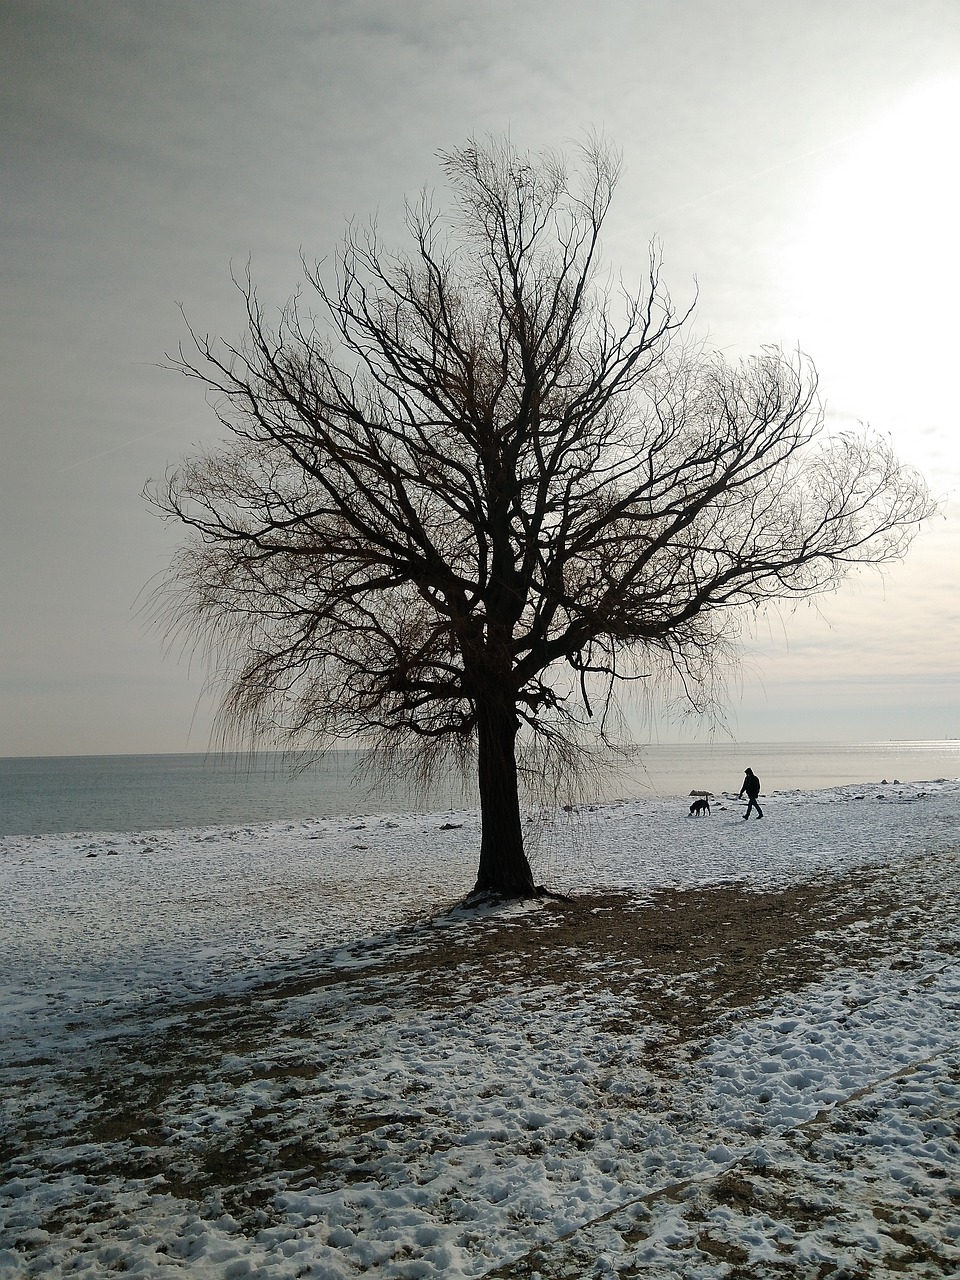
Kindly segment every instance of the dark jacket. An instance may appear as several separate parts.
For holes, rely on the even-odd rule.
[[[739,795],[741,798],[745,793],[749,799],[755,799],[760,795],[761,785],[759,778],[752,771],[748,770],[745,777],[744,782]]]

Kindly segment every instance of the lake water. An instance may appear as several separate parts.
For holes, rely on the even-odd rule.
[[[201,826],[245,824],[337,814],[364,814],[416,809],[429,811],[476,805],[475,793],[454,783],[419,798],[398,785],[384,794],[374,794],[356,780],[357,752],[331,752],[320,764],[298,773],[282,756],[207,755],[203,754],[0,758],[0,835],[85,831],[130,831]],[[688,794],[691,790],[738,791],[747,764],[761,777],[765,795],[777,790],[822,788],[834,785],[960,778],[960,741],[828,744],[814,743],[775,743],[653,744],[643,748],[640,760],[625,773],[610,776],[598,799]]]

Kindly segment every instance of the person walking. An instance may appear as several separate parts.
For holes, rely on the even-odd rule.
[[[756,818],[763,818],[763,813],[758,803],[761,786],[759,778],[754,774],[751,768],[747,767],[745,771],[745,777],[738,798],[742,798],[746,794],[748,801],[747,811],[744,815],[744,820],[748,819],[752,809],[756,809]]]

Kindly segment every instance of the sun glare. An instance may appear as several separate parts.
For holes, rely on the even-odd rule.
[[[890,109],[869,130],[844,143],[816,189],[787,254],[782,280],[787,292],[784,306],[797,328],[797,340],[818,362],[829,402],[840,395],[843,409],[909,433],[916,462],[933,461],[919,456],[933,450],[938,468],[960,472],[960,451],[948,444],[956,419],[955,362],[960,340],[960,237],[957,224],[960,199],[960,76],[926,85]]]

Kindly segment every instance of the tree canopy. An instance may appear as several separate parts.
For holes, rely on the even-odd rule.
[[[617,182],[620,160],[603,142],[587,143],[572,166],[560,153],[526,154],[493,139],[440,156],[454,201],[445,215],[427,195],[407,208],[408,249],[388,251],[373,228],[350,227],[332,269],[304,266],[315,312],[299,293],[271,323],[248,274],[238,282],[246,307],[246,338],[234,346],[195,332],[174,363],[211,390],[227,441],[173,470],[150,493],[159,510],[188,529],[159,597],[166,622],[204,645],[220,695],[221,725],[279,745],[364,740],[387,757],[430,766],[451,756],[476,763],[483,821],[477,889],[524,895],[536,890],[522,840],[518,770],[565,772],[606,733],[624,680],[672,674],[694,706],[704,701],[720,656],[734,646],[745,617],[770,602],[795,600],[831,590],[853,565],[880,565],[901,557],[931,506],[925,484],[870,432],[828,435],[812,364],[770,348],[734,366],[689,338],[690,312],[678,312],[662,283],[657,251],[637,288],[611,287],[599,259],[600,235]]]

